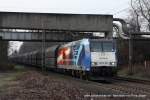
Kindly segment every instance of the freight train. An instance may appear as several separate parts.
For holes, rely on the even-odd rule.
[[[17,63],[27,64],[30,65],[42,67],[42,61],[44,61],[44,68],[54,70],[59,72],[68,73],[74,76],[82,78],[87,78],[95,76],[95,77],[102,76],[112,76],[116,74],[117,65],[116,44],[115,40],[113,39],[82,39],[80,40],[71,42],[61,45],[56,45],[48,48],[42,52],[37,50],[37,51],[32,52],[23,54],[15,55],[10,57],[10,60]],[[43,59],[43,54],[44,56],[44,60]]]

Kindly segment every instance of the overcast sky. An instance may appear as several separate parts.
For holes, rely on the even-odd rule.
[[[130,0],[0,0],[0,11],[4,11],[23,12],[40,12],[57,13],[80,13],[97,14],[113,14],[115,18],[116,17],[125,17],[127,14],[128,10],[127,10],[130,6]]]

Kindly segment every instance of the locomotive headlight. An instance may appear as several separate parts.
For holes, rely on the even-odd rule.
[[[92,62],[92,66],[93,65],[96,63]]]
[[[115,65],[115,62],[110,62],[110,65]]]
[[[115,65],[115,62],[112,62],[112,65]]]
[[[97,65],[97,62],[92,62],[92,65]]]

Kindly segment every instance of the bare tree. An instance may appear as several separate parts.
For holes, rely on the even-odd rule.
[[[146,23],[147,28],[146,28],[149,32],[150,30],[150,1],[148,0],[131,0],[131,6],[133,10],[135,15],[136,15],[137,25],[139,27],[141,23],[140,22],[139,24],[139,19],[143,19],[143,22],[142,23]]]
[[[131,0],[131,6],[133,10],[134,11],[131,11],[133,16],[134,16],[131,20],[132,25],[135,27],[135,31],[140,31],[141,25],[140,27],[139,18],[140,14],[137,12],[139,11],[135,9],[133,5],[133,0]]]
[[[132,8],[130,11],[130,16],[125,20],[128,22],[129,26],[129,31],[132,32],[140,32],[141,30],[141,26],[139,16],[136,12],[135,14],[135,12]]]

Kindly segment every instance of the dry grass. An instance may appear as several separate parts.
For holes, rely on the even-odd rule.
[[[124,76],[131,77],[135,78],[146,79],[150,80],[150,66],[144,66],[144,64],[134,64],[132,67],[132,69],[127,66],[129,65],[125,66],[122,66],[120,71],[118,73],[119,76]]]

